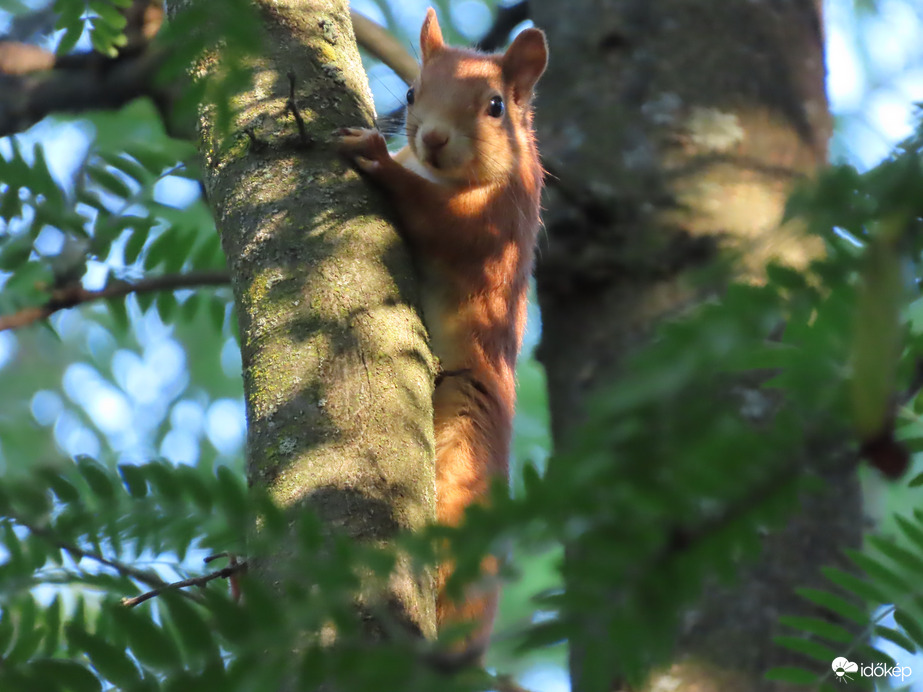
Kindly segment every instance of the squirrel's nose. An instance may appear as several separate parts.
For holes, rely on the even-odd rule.
[[[433,129],[424,133],[422,137],[423,144],[431,151],[436,151],[444,147],[450,138],[447,132]]]

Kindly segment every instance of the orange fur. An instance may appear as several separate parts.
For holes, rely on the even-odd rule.
[[[378,131],[353,129],[340,130],[340,146],[370,178],[386,189],[398,212],[401,231],[419,266],[424,317],[434,354],[439,358],[441,371],[433,397],[437,461],[437,515],[440,522],[456,526],[462,519],[466,507],[484,499],[492,479],[506,479],[515,400],[515,366],[525,327],[528,286],[538,228],[542,172],[532,129],[531,90],[546,66],[547,49],[543,33],[533,28],[520,33],[505,54],[489,55],[444,45],[434,10],[430,9],[421,31],[422,71],[412,88],[414,97],[407,118],[408,146],[392,159]],[[498,595],[495,588],[487,593],[472,593],[463,604],[453,604],[440,595],[438,606],[439,621],[473,620],[478,624],[472,645],[486,645]],[[502,98],[502,115],[490,114],[491,99]],[[486,572],[496,572],[496,560],[485,560]],[[442,584],[451,567],[439,570]]]

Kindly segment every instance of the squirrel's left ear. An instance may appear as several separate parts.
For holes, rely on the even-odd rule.
[[[540,29],[530,28],[519,33],[507,50],[502,59],[502,67],[504,80],[513,85],[515,98],[520,102],[527,102],[531,96],[534,86],[544,71],[548,61],[548,49],[544,33]]]

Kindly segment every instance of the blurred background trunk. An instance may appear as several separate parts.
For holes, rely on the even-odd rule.
[[[779,225],[791,184],[825,164],[831,125],[826,96],[821,8],[815,1],[755,2],[748,0],[586,0],[570,3],[532,0],[532,17],[548,34],[553,57],[541,85],[537,114],[540,143],[555,181],[545,197],[547,245],[540,253],[537,280],[543,327],[539,357],[547,369],[553,438],[559,451],[585,418],[587,395],[597,388],[617,388],[625,357],[645,343],[657,322],[704,297],[689,275],[725,249],[734,251],[736,277],[758,282],[770,259],[801,268],[822,250],[818,242]],[[761,679],[766,670],[790,656],[771,642],[780,633],[779,614],[804,612],[808,606],[793,594],[794,587],[819,583],[819,566],[843,561],[838,552],[859,544],[862,513],[852,464],[827,479],[829,487],[781,531],[767,538],[761,563],[746,570],[737,589],[714,589],[687,618],[669,689],[730,690],[783,689]],[[587,653],[581,643],[572,643],[571,677],[578,691]],[[611,651],[608,665],[617,668],[618,651]]]

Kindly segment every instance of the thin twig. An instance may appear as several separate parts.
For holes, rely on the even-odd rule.
[[[28,530],[34,535],[49,541],[57,547],[67,552],[77,561],[86,558],[111,568],[123,575],[153,588],[162,588],[168,585],[169,583],[153,574],[142,570],[117,560],[108,558],[98,553],[86,550],[75,545],[59,539],[51,530],[37,526],[17,517],[11,517],[14,521]]]
[[[0,317],[0,332],[25,326],[46,318],[58,311],[96,300],[122,297],[135,293],[147,293],[205,286],[217,286],[229,284],[230,278],[227,271],[216,270],[171,274],[143,279],[133,282],[115,282],[103,289],[94,291],[84,289],[79,283],[53,290],[49,301],[42,306],[27,308],[15,313]]]
[[[210,555],[204,558],[204,562],[208,564],[220,558],[227,558],[229,561],[229,566],[233,568],[239,568],[245,571],[247,562],[246,560],[240,560],[237,554],[230,552],[222,552]],[[239,581],[236,577],[232,576],[229,579],[229,584],[232,600],[239,602],[241,598],[241,591]]]
[[[240,562],[213,572],[200,576],[166,584],[134,597],[124,598],[120,601],[122,605],[130,608],[135,606],[168,591],[178,590],[193,586],[201,587],[207,583],[216,579],[228,578],[241,571],[246,570],[247,562]],[[179,591],[187,596],[187,592]]]
[[[306,128],[305,123],[296,103],[296,75],[292,70],[287,73],[290,88],[289,97],[286,104],[287,109],[291,112],[296,122],[302,144],[308,144],[310,140]]]
[[[224,558],[228,558],[231,554],[227,552],[219,552],[221,553],[217,553],[204,557],[203,561],[206,565],[218,559]]]

